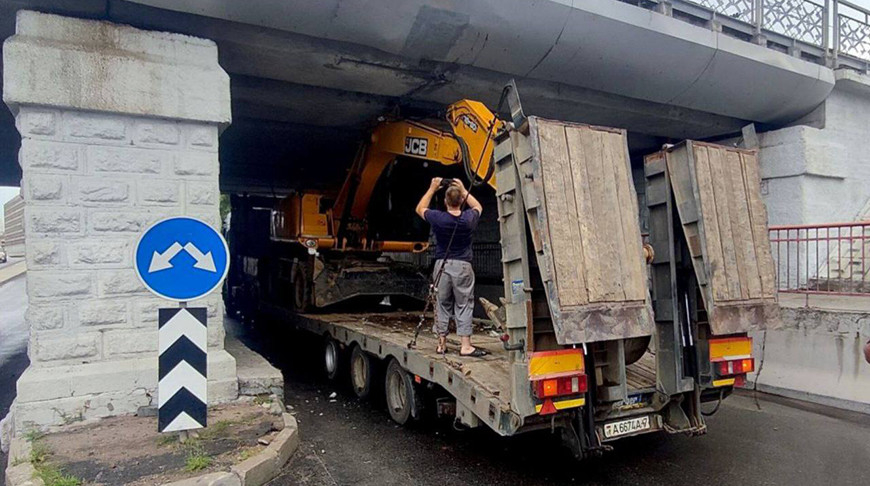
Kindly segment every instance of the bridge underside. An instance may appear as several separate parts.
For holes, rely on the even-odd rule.
[[[629,129],[630,150],[638,156],[668,142],[687,138],[700,139],[734,134],[750,121],[778,127],[810,112],[824,100],[833,85],[833,75],[825,68],[618,2],[594,2],[586,11],[557,2],[511,2],[511,7],[475,0],[449,10],[434,9],[419,2],[386,2],[395,12],[379,4],[378,12],[360,12],[361,2],[338,0],[319,2],[235,2],[231,0],[211,2],[86,0],[81,2],[20,0],[6,3],[0,15],[0,34],[4,39],[14,32],[14,10],[27,8],[130,24],[136,27],[182,33],[214,40],[218,44],[221,64],[231,77],[233,122],[221,137],[221,184],[223,191],[282,192],[295,187],[330,186],[341,180],[359,142],[380,114],[396,112],[411,116],[430,116],[457,99],[473,97],[494,109],[505,81],[516,78],[527,114]],[[17,162],[17,134],[9,111],[0,109],[0,185],[17,185],[21,177]],[[379,25],[369,25],[368,17],[382,15]],[[322,17],[327,7],[334,9],[334,18]],[[506,9],[484,16],[486,7]],[[601,5],[612,7],[600,13]]]

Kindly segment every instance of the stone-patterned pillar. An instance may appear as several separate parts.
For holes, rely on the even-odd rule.
[[[218,134],[230,121],[229,78],[217,63],[217,50],[214,42],[179,35],[138,30],[127,26],[22,11],[18,13],[16,34],[4,43],[4,100],[15,115],[22,142],[19,160],[23,170],[22,190],[25,201],[28,307],[26,319],[31,329],[29,352],[31,364],[18,382],[18,395],[12,411],[16,431],[79,420],[136,412],[142,407],[157,405],[157,307],[173,305],[150,295],[133,272],[132,255],[137,236],[150,224],[167,216],[186,215],[197,217],[219,228]],[[209,398],[212,403],[234,399],[238,393],[235,361],[224,349],[223,310],[219,291],[190,305],[209,307]]]

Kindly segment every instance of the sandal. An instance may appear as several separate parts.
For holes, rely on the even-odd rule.
[[[459,356],[464,357],[482,357],[491,354],[487,351],[479,348],[475,348],[471,353],[464,354],[460,352]]]

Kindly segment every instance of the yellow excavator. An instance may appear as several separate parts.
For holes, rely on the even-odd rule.
[[[381,121],[372,131],[368,142],[361,147],[340,190],[334,195],[327,192],[304,191],[287,196],[272,209],[270,235],[273,242],[282,246],[273,289],[293,288],[292,304],[298,312],[323,307],[359,296],[403,296],[418,300],[425,299],[428,283],[418,266],[392,258],[397,254],[421,253],[428,249],[428,232],[402,231],[414,223],[384,218],[381,208],[392,203],[388,200],[376,205],[377,193],[389,190],[389,175],[399,161],[425,167],[432,163],[447,167],[461,165],[472,185],[488,184],[495,189],[494,167],[492,162],[493,140],[506,126],[483,103],[462,99],[446,108],[446,121],[450,131],[443,131],[426,123],[408,120]],[[398,177],[392,187],[408,185],[407,179]],[[404,201],[412,214],[415,201]],[[421,186],[418,198],[427,186]]]

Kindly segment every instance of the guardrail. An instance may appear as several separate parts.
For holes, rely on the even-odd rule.
[[[870,258],[870,221],[813,225],[794,225],[770,226],[769,231],[772,253],[774,258],[779,292],[836,294],[841,295],[870,295],[870,267],[867,262]]]
[[[854,57],[865,60],[870,60],[870,11],[852,3],[840,0],[833,3],[833,17],[836,21],[836,27],[834,31],[834,45],[838,54]],[[840,13],[842,7],[846,7],[852,12]]]
[[[748,41],[793,54],[802,58],[832,67],[844,66],[867,71],[870,67],[870,10],[845,0],[620,0],[696,24],[707,24],[712,28]]]

